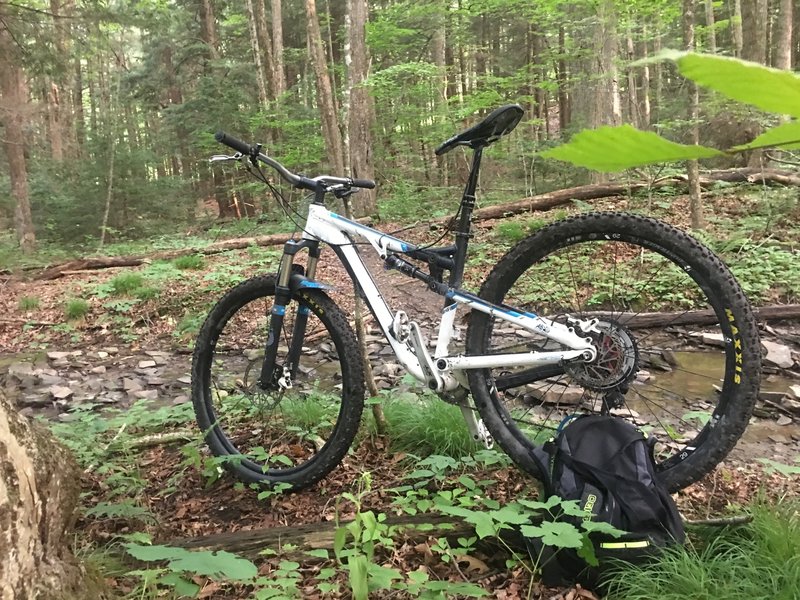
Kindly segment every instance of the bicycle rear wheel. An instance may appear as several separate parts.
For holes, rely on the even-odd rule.
[[[340,463],[356,435],[364,403],[364,383],[362,365],[355,336],[344,314],[332,300],[319,289],[304,289],[295,294],[286,309],[276,367],[279,376],[283,375],[295,319],[300,312],[307,312],[309,317],[298,369],[291,379],[291,386],[280,391],[264,391],[258,384],[267,338],[274,334],[269,329],[276,284],[275,275],[268,275],[247,280],[229,291],[211,311],[199,334],[194,353],[192,371],[192,395],[197,421],[213,454],[223,458],[223,465],[243,481],[272,484],[283,483],[297,489],[309,486],[324,477]]]
[[[746,297],[726,266],[708,249],[682,231],[653,219],[622,213],[592,213],[556,222],[523,240],[496,265],[482,286],[480,296],[491,303],[504,303],[569,325],[569,318],[598,318],[597,331],[585,334],[592,337],[599,354],[594,364],[574,363],[561,366],[470,370],[469,381],[476,405],[492,435],[518,465],[536,477],[541,477],[530,453],[532,446],[550,437],[565,418],[586,412],[610,413],[628,419],[656,437],[656,460],[660,475],[672,491],[698,480],[728,454],[746,427],[755,402],[760,376],[760,347],[756,323]],[[558,350],[562,346],[474,310],[467,335],[467,354],[474,355],[533,350]]]

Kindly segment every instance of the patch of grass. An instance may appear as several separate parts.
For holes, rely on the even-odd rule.
[[[205,263],[203,255],[193,254],[177,257],[179,258],[174,259],[173,263],[176,268],[180,270],[198,270],[203,268]]]
[[[133,293],[144,285],[144,278],[141,274],[134,272],[129,272],[125,273],[122,273],[116,276],[109,281],[110,288],[113,295],[129,295]]]
[[[40,301],[38,297],[32,296],[22,296],[18,301],[18,306],[19,310],[24,311],[29,311],[37,309],[40,305]]]
[[[141,287],[135,290],[132,294],[137,298],[143,300],[147,300],[152,299],[158,297],[161,291],[158,287],[146,286],[145,287]]]
[[[527,237],[528,233],[523,223],[519,221],[504,221],[497,224],[495,231],[496,236],[502,241],[510,243],[516,243]]]
[[[419,456],[441,455],[459,458],[469,455],[479,448],[470,435],[460,409],[429,395],[421,396],[409,393],[395,398],[389,396],[383,407],[387,422],[387,432],[392,448],[397,451],[407,451]]]
[[[759,504],[752,508],[753,522],[740,527],[723,529],[712,537],[702,539],[695,547],[679,548],[667,552],[657,561],[649,565],[620,567],[609,583],[608,600],[642,600],[656,598],[660,600],[684,600],[690,598],[712,598],[716,600],[765,599],[792,599],[800,597],[800,507],[796,501],[787,501],[773,506]]]
[[[90,305],[86,300],[78,298],[74,298],[67,301],[65,308],[65,318],[69,321],[79,320],[85,317],[88,313],[90,309]]]

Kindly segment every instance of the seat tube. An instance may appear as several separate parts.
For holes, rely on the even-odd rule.
[[[456,251],[454,257],[454,267],[451,272],[449,281],[450,287],[457,288],[461,286],[463,279],[469,239],[471,235],[471,218],[475,205],[476,199],[475,195],[482,156],[483,146],[478,146],[474,152],[469,178],[462,197],[459,220],[455,232],[455,241]],[[453,299],[447,299],[446,306],[453,303]]]

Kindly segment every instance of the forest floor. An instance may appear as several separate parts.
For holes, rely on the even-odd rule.
[[[52,281],[8,280],[0,300],[0,379],[25,413],[47,417],[102,445],[86,455],[84,513],[78,522],[84,542],[102,546],[144,530],[154,542],[168,544],[183,537],[351,519],[360,508],[341,494],[357,494],[361,509],[389,515],[400,513],[397,490],[407,486],[411,462],[406,454],[392,449],[390,440],[365,433],[340,467],[320,483],[301,493],[258,498],[258,493],[217,472],[186,449],[199,447],[181,438],[125,450],[123,459],[115,456],[114,430],[97,425],[98,408],[126,409],[140,401],[151,401],[146,413],[139,410],[125,435],[164,431],[153,423],[156,407],[165,407],[175,419],[165,430],[185,432],[190,418],[189,376],[193,338],[210,304],[234,282],[274,268],[278,251],[256,247],[209,257],[187,269],[157,262],[137,268],[73,273]],[[706,518],[729,515],[764,492],[773,498],[800,493],[799,480],[765,468],[758,458],[790,465],[800,454],[800,428],[796,414],[780,408],[782,401],[800,400],[800,326],[795,322],[762,323],[762,338],[781,346],[788,357],[782,368],[765,360],[765,389],[750,427],[730,457],[708,476],[676,495],[685,518]],[[587,591],[539,588],[523,565],[509,568],[502,559],[475,551],[467,562],[455,567],[431,550],[436,539],[399,540],[378,552],[383,563],[407,572],[423,570],[433,579],[476,582],[497,598],[593,598]],[[536,494],[534,482],[506,463],[455,467],[431,484],[431,492],[451,489],[466,471],[474,481],[485,481],[485,494],[502,503],[524,494]],[[402,303],[422,324],[431,324],[440,312],[441,300],[421,284],[373,267],[389,305]],[[465,282],[473,290],[511,241],[498,236],[498,221],[480,224],[474,244],[482,257]],[[391,362],[380,333],[371,328],[367,341],[380,390],[398,390],[408,386]],[[349,310],[352,305],[351,285],[332,259],[319,268],[318,279],[337,285],[336,300]],[[327,562],[297,566],[295,584],[305,598],[322,594],[314,582]],[[195,578],[201,586],[200,597],[250,597],[251,588]],[[141,275],[137,289],[153,289],[140,295],[116,293],[114,280],[131,273]],[[279,574],[284,556],[261,556],[258,562],[261,575]],[[129,576],[110,574],[106,580],[121,594],[137,585]],[[733,196],[712,199],[727,212],[738,210]],[[625,199],[606,199],[595,208],[627,208]],[[684,215],[685,198],[672,199],[670,215]],[[120,471],[98,469],[98,462],[120,463]],[[137,507],[127,512],[108,507],[120,503]],[[71,319],[64,318],[71,302],[76,307]],[[69,412],[82,406],[95,407],[89,411]],[[369,472],[371,481],[365,489],[363,474]],[[125,469],[131,481],[119,483]],[[434,235],[424,230],[408,237]]]

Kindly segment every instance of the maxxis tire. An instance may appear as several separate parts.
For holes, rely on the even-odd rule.
[[[761,353],[757,325],[746,296],[727,267],[713,252],[679,229],[651,218],[625,213],[603,212],[585,214],[553,223],[523,240],[505,255],[486,278],[479,295],[482,299],[495,304],[502,303],[508,290],[529,267],[550,253],[582,241],[595,241],[615,235],[660,253],[686,270],[688,274],[705,292],[725,334],[725,363],[726,377],[721,398],[710,423],[701,434],[705,436],[693,451],[685,451],[669,459],[667,463],[678,457],[678,461],[659,472],[670,491],[675,491],[695,482],[725,458],[742,434],[750,419],[758,391]],[[476,406],[489,430],[499,444],[518,466],[540,480],[541,474],[531,454],[532,444],[516,425],[492,388],[490,372],[476,369],[468,371],[469,383]],[[487,354],[493,318],[473,310],[470,319],[466,342],[467,355]]]

